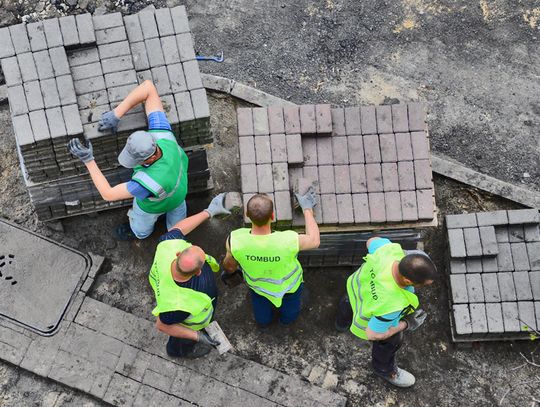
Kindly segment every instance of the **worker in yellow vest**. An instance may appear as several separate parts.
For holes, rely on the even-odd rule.
[[[201,330],[211,322],[217,297],[217,289],[213,272],[219,272],[219,265],[213,257],[206,254],[201,248],[186,241],[185,236],[205,221],[217,215],[231,214],[223,205],[224,194],[220,194],[213,199],[208,208],[177,223],[165,234],[160,237],[149,276],[149,280],[155,294],[157,304],[152,313],[157,317],[156,328],[170,336],[166,348],[167,354],[172,357],[198,358],[210,352],[211,347],[220,345]]]
[[[252,227],[238,229],[232,232],[226,244],[227,253],[223,265],[226,272],[233,273],[240,267],[243,273],[244,280],[251,290],[251,297],[255,319],[260,328],[267,328],[272,322],[274,309],[279,310],[280,322],[286,325],[291,323],[297,319],[301,309],[303,285],[303,271],[297,257],[299,251],[317,248],[320,243],[319,229],[313,214],[313,208],[316,204],[316,196],[312,186],[304,196],[296,194],[296,198],[303,211],[305,219],[305,234],[299,234],[293,230],[272,232],[271,224],[275,217],[272,200],[265,194],[254,195],[247,203],[246,214],[252,222]]]
[[[335,324],[337,331],[344,332],[348,329],[356,336],[362,339],[372,341],[372,366],[375,373],[397,387],[411,387],[415,382],[415,376],[396,365],[396,354],[403,342],[403,331],[413,331],[423,324],[427,315],[423,310],[419,309],[419,300],[415,293],[415,289],[432,283],[436,276],[436,267],[427,254],[418,250],[407,252],[398,245],[385,238],[375,237],[367,241],[368,253],[362,266],[347,279],[347,293],[339,303]]]

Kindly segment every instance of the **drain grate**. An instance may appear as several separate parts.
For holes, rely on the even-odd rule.
[[[54,335],[72,297],[78,290],[91,265],[91,259],[79,252],[0,219],[0,316],[24,326],[43,335]]]

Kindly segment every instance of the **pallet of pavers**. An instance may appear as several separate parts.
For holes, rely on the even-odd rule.
[[[449,279],[452,334],[454,341],[461,342],[514,339],[528,339],[529,335],[540,329],[540,252],[539,211],[534,209],[505,210],[446,216],[449,247]]]
[[[435,226],[437,221],[425,108],[422,103],[395,105],[334,108],[327,104],[292,106],[274,106],[262,108],[241,108],[237,110],[242,189],[245,203],[254,193],[266,193],[274,199],[278,228],[302,228],[304,219],[300,210],[294,210],[293,189],[299,178],[308,178],[316,183],[321,204],[315,207],[315,217],[324,232]]]
[[[141,105],[122,118],[117,133],[97,131],[101,114],[114,108],[142,81],[150,79],[154,82],[162,99],[166,113],[180,144],[189,148],[212,143],[207,96],[202,84],[185,7],[180,6],[175,8],[151,9],[124,17],[119,13],[96,16],[85,14],[50,19],[28,24],[20,24],[0,29],[0,59],[8,90],[8,98],[21,166],[27,186],[35,191],[43,186],[41,193],[31,195],[36,206],[42,203],[34,200],[38,195],[48,203],[59,196],[46,196],[48,182],[73,182],[72,177],[87,174],[85,166],[67,150],[67,142],[74,137],[91,140],[96,160],[101,169],[114,175],[114,171],[120,171],[117,157],[127,138],[133,131],[147,128],[146,116]],[[115,207],[117,203],[101,205]]]

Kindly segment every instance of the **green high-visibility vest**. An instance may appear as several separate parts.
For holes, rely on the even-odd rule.
[[[297,258],[299,247],[298,234],[293,231],[280,231],[265,235],[252,235],[249,227],[232,231],[230,239],[230,247],[231,253],[242,269],[244,278],[248,286],[257,293],[265,297],[277,307],[281,306],[283,296],[288,293],[294,293],[303,281],[303,270]]]
[[[206,327],[211,321],[213,310],[212,300],[207,294],[190,289],[178,286],[174,280],[171,273],[171,264],[176,258],[178,252],[181,252],[191,246],[191,244],[181,239],[174,239],[164,241],[158,244],[149,276],[149,280],[154,292],[156,300],[156,306],[151,313],[156,317],[161,313],[175,311],[181,311],[189,313],[189,317],[180,324],[194,330],[200,330]],[[219,265],[213,257],[207,255],[206,260],[209,264],[214,272],[219,271]]]
[[[380,316],[390,313],[399,311],[406,315],[414,311],[419,305],[418,297],[413,293],[398,286],[392,274],[392,266],[395,261],[399,261],[406,255],[399,244],[391,243],[380,247],[372,254],[368,254],[364,259],[364,264],[347,279],[347,291],[353,314],[353,319],[350,330],[353,334],[363,339],[367,339],[366,328],[370,319],[374,316]]]
[[[184,201],[187,194],[188,182],[187,172],[188,166],[188,157],[176,141],[173,134],[168,132],[152,133],[156,139],[156,143],[160,148],[163,156],[148,167],[140,166],[135,167],[132,179],[140,184],[150,191],[152,195],[144,199],[140,199],[136,198],[137,205],[145,212],[150,213],[164,213],[172,210],[176,208]]]

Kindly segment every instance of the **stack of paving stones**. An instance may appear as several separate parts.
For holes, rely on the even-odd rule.
[[[448,232],[450,260],[450,285],[454,335],[456,340],[470,340],[511,339],[521,332],[532,332],[540,328],[540,251],[539,212],[535,209],[526,209],[475,213],[445,216]],[[526,333],[520,336],[527,338]]]
[[[64,203],[78,201],[86,202],[81,213],[91,211],[94,204],[96,210],[124,205],[129,202],[106,203],[94,194],[88,180],[85,187],[71,188],[78,180],[71,178],[87,174],[85,166],[67,150],[66,145],[71,138],[86,138],[92,142],[95,157],[100,168],[110,175],[111,182],[124,177],[116,159],[132,131],[146,128],[146,116],[141,105],[122,118],[117,133],[97,131],[98,122],[102,113],[116,107],[129,92],[146,79],[153,80],[161,96],[167,116],[182,147],[195,148],[211,142],[208,103],[195,55],[185,7],[180,7],[149,10],[124,17],[119,13],[96,16],[85,14],[55,18],[28,24],[20,24],[0,29],[0,60],[8,88],[8,97],[22,171],[41,220],[78,213],[74,204],[69,211]],[[61,195],[73,196],[82,193],[77,199],[61,202]],[[51,193],[59,188],[63,191],[60,195]],[[202,190],[208,189],[208,178]]]
[[[254,193],[266,193],[274,200],[278,227],[303,227],[304,218],[300,211],[294,211],[291,191],[301,178],[314,182],[320,195],[320,203],[314,210],[316,221],[323,226],[394,225],[422,222],[426,223],[434,221],[435,206],[429,143],[424,105],[417,103],[405,105],[371,106],[332,108],[328,105],[274,106],[266,108],[242,108],[237,110],[242,189],[245,203]]]

